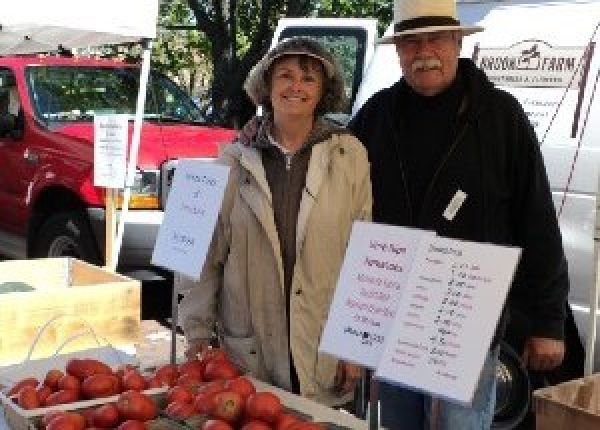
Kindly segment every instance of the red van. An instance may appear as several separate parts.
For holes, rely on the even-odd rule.
[[[93,115],[99,113],[131,114],[130,133],[132,128],[138,89],[139,70],[136,66],[113,60],[51,56],[19,56],[15,57],[0,57],[0,254],[16,258],[60,256],[72,256],[99,264],[104,260],[105,215],[104,190],[93,186]],[[232,141],[235,131],[206,125],[196,104],[166,76],[157,72],[150,72],[135,183],[132,193],[119,264],[119,271],[130,273],[136,269],[151,269],[150,259],[158,227],[162,221],[163,209],[173,173],[179,158],[216,158],[219,145]]]

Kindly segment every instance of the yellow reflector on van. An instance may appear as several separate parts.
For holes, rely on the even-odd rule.
[[[131,195],[129,202],[129,209],[160,209],[160,204],[159,199],[156,195],[142,194]],[[116,205],[118,209],[122,209],[123,197],[124,196],[120,195],[117,198]]]

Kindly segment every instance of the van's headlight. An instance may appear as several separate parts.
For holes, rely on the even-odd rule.
[[[159,178],[159,171],[150,170],[148,171],[137,171],[134,178],[134,183],[131,189],[131,194],[129,202],[129,208],[134,209],[160,209],[159,188],[160,181]],[[121,209],[123,201],[123,191],[120,191],[117,200],[117,207]]]

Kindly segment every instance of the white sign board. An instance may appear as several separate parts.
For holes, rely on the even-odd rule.
[[[578,123],[582,93],[584,82],[582,78],[590,59],[585,46],[554,46],[542,40],[525,40],[506,47],[492,46],[483,43],[476,45],[474,55],[477,66],[481,68],[493,83],[511,93],[520,101],[537,133],[539,140],[543,139],[550,127],[553,134],[566,138],[574,138]]]
[[[156,265],[181,273],[193,279],[199,278],[213,234],[228,178],[229,167],[201,160],[180,160],[175,173],[165,212],[165,216],[159,230],[151,262]]]
[[[407,386],[444,398],[466,404],[471,402],[484,362],[520,256],[521,249],[436,237],[425,241],[417,253],[402,297],[379,364],[376,370],[376,378]]]
[[[374,369],[379,362],[385,340],[390,326],[394,319],[400,298],[406,281],[406,277],[412,266],[414,256],[424,237],[431,237],[434,233],[416,229],[401,228],[380,224],[356,222],[354,224],[327,321],[321,340],[320,351],[328,353],[349,362],[357,363]]]
[[[100,187],[120,189],[124,187],[125,182],[128,133],[128,123],[129,115],[121,114],[116,114],[112,115],[94,115],[94,186]]]

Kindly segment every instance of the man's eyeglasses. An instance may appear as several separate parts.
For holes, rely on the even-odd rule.
[[[435,49],[440,49],[446,47],[456,39],[457,32],[453,31],[439,31],[435,32],[418,34],[413,34],[402,36],[396,38],[396,43],[402,50],[417,50],[420,46],[429,45]]]

